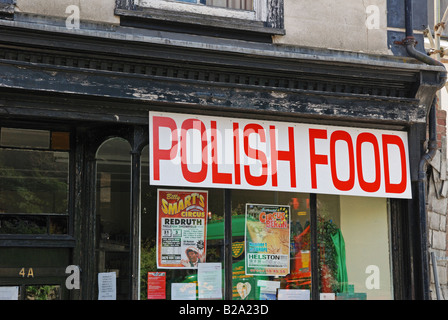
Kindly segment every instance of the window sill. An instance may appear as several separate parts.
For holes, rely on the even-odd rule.
[[[121,17],[121,26],[134,27],[153,29],[159,30],[210,36],[266,42],[272,42],[271,36],[276,35],[285,35],[285,29],[271,26],[267,22],[242,19],[230,17],[222,17],[189,12],[182,12],[181,16],[179,12],[154,8],[139,8],[130,10],[117,8],[114,13]]]

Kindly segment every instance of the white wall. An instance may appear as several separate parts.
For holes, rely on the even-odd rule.
[[[286,35],[274,37],[277,44],[284,44],[354,51],[388,54],[387,41],[387,5],[386,0],[346,0],[342,1],[326,0],[284,0],[285,23]],[[369,6],[377,11],[371,12]]]
[[[80,13],[80,19],[83,21],[92,21],[104,23],[119,24],[119,18],[114,15],[115,4],[115,0],[37,0],[16,0],[16,12],[26,13],[47,16],[60,17],[65,18],[69,16],[66,12],[66,8],[71,5],[75,5],[79,7]]]
[[[326,0],[284,0],[285,25],[286,36],[274,36],[274,42],[278,44],[294,45],[364,52],[388,54],[387,43],[387,33],[386,0],[346,0],[342,1]],[[65,9],[70,5],[77,5],[80,9],[80,21],[94,21],[104,23],[119,24],[119,17],[114,16],[115,0],[17,0],[16,5],[17,12],[64,18],[68,16]],[[369,6],[373,6],[376,11],[369,11]],[[367,28],[366,21],[368,25],[374,27]]]

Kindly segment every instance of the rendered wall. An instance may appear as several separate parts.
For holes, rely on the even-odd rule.
[[[328,48],[333,49],[387,54],[387,12],[386,0],[347,0],[343,1],[325,0],[284,0],[284,7],[286,36],[274,36],[274,43],[310,47]],[[66,8],[70,5],[77,5],[80,10],[80,17],[82,21],[93,21],[104,23],[119,24],[119,18],[114,15],[115,0],[42,0],[38,1],[32,0],[16,0],[16,12],[63,18],[67,18]]]
[[[387,7],[386,0],[346,0],[342,1],[326,0],[285,0],[284,4],[286,36],[275,37],[275,43],[353,51],[376,53],[388,53],[387,42]]]
[[[40,15],[44,16],[53,17],[67,18],[71,12],[66,13],[66,8],[72,5],[78,6],[80,14],[80,19],[84,21],[93,21],[103,23],[119,24],[119,20],[117,16],[114,15],[115,4],[115,0],[38,0],[40,1],[32,0],[16,0],[16,12]]]

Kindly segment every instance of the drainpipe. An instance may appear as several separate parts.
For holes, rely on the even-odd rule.
[[[426,171],[428,163],[433,159],[437,151],[436,124],[436,98],[435,96],[430,109],[428,122],[429,132],[429,139],[428,150],[422,157],[419,164],[418,181],[419,205],[420,233],[421,257],[422,257],[423,295],[423,300],[429,300],[430,296],[429,291],[429,262],[427,238],[427,225],[426,196],[427,175]],[[420,52],[415,48],[416,40],[413,34],[413,13],[412,0],[405,0],[405,23],[406,37],[403,42],[409,55],[414,58],[429,65],[445,67],[440,61],[433,59],[425,53]],[[446,70],[440,73],[439,83],[437,86],[437,91],[443,88],[447,79],[447,73]]]
[[[405,0],[405,23],[406,37],[403,43],[405,45],[408,55],[416,59],[429,65],[440,66],[445,68],[444,64],[439,61],[432,58],[425,53],[416,50],[415,46],[417,42],[413,34],[413,17],[412,0]],[[439,85],[438,89],[443,88],[447,79],[447,72],[445,71],[440,73]]]
[[[423,285],[423,300],[430,300],[430,292],[429,285],[430,287],[429,268],[429,253],[428,248],[429,246],[427,238],[427,207],[426,209],[427,198],[426,194],[427,188],[427,166],[433,159],[437,151],[436,128],[436,104],[437,98],[434,98],[430,109],[428,122],[429,130],[429,139],[428,150],[422,157],[419,164],[418,179],[419,209],[419,219],[421,255],[422,259],[421,263],[422,267]]]

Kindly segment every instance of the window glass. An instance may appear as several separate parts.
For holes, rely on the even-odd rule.
[[[97,153],[97,181],[96,185],[97,191],[97,204],[96,208],[97,222],[97,272],[115,272],[117,288],[117,300],[129,299],[130,295],[129,279],[130,271],[130,203],[131,163],[130,146],[128,142],[122,139],[116,138],[112,138],[102,144]]]
[[[232,250],[232,270],[223,270],[223,274],[231,275],[232,300],[296,299],[309,299],[316,295],[321,299],[342,300],[393,299],[389,243],[389,221],[387,199],[377,198],[330,195],[317,195],[315,203],[311,203],[309,194],[301,193],[243,190],[231,190],[227,205],[231,206]],[[191,188],[149,186],[147,147],[142,154],[141,233],[141,282],[140,299],[148,299],[148,288],[155,283],[148,278],[148,273],[165,272],[164,293],[167,300],[176,298],[179,283],[193,283],[193,289],[198,290],[198,270],[180,268],[166,269],[157,267],[157,245],[162,243],[157,235],[159,192],[163,189],[178,192],[197,189]],[[208,198],[207,247],[205,262],[220,262],[224,269],[225,205],[224,189],[206,189]],[[317,265],[312,268],[311,231],[317,230]],[[315,205],[317,209],[317,226],[311,226],[311,208]],[[318,274],[314,276],[319,282],[312,286],[312,269]],[[318,287],[318,292],[313,294],[312,287]]]
[[[68,199],[69,159],[68,152],[39,151],[35,150],[0,148],[0,234],[67,234],[68,212]]]
[[[253,0],[178,0],[176,1],[182,2],[198,4],[204,4],[210,6],[220,7],[233,9],[248,10],[253,10]]]
[[[382,198],[351,197],[347,196],[317,195],[318,223],[318,236],[320,284],[321,299],[354,300],[379,299],[392,299],[391,274],[391,268],[389,258],[389,233],[387,200]]]
[[[54,150],[69,150],[70,148],[70,136],[68,132],[51,132],[51,149]]]
[[[233,255],[233,300],[263,300],[278,299],[277,289],[284,290],[288,289],[304,299],[310,299],[311,295],[310,235],[310,211],[308,194],[279,192],[232,190],[232,240],[235,253],[246,250],[245,254]],[[289,208],[286,216],[280,215],[276,217],[277,224],[269,223],[266,217],[269,211],[274,215],[285,207]],[[284,218],[289,222],[289,229],[284,229],[280,220]],[[282,268],[286,264],[289,270],[284,274]],[[278,264],[274,259],[286,259]],[[264,254],[270,255],[268,260]],[[245,248],[240,245],[245,242]],[[285,247],[290,249],[285,252]],[[255,267],[250,267],[253,262]],[[254,253],[258,254],[254,256],[250,256]],[[259,261],[252,261],[259,258]]]
[[[29,286],[25,286],[25,299],[28,300],[60,300],[60,286],[58,285],[27,285]]]
[[[144,300],[156,298],[169,299],[199,299],[197,287],[198,279],[198,271],[195,257],[201,258],[200,262],[215,263],[221,265],[221,272],[222,276],[221,283],[224,284],[224,273],[223,267],[224,259],[224,191],[220,189],[204,189],[169,187],[157,187],[149,185],[148,156],[148,151],[146,146],[142,152],[141,189],[141,244],[140,267],[140,299]],[[176,205],[178,210],[177,216],[172,210],[173,223],[182,223],[182,211],[194,212],[193,208],[188,211],[184,195],[194,194],[196,192],[206,192],[207,208],[205,220],[205,230],[198,226],[188,225],[187,219],[183,220],[187,225],[159,230],[172,233],[171,234],[157,237],[158,217],[162,209],[158,204],[162,203],[162,199],[171,200],[172,208]],[[160,257],[159,264],[162,263],[162,267],[158,268],[157,244],[163,249],[164,259]],[[154,278],[159,274],[163,289],[154,288]],[[202,231],[205,231],[205,240],[203,245],[197,245],[199,239],[202,239]],[[188,249],[199,249],[199,254],[195,254]],[[220,296],[224,297],[224,285]],[[189,200],[190,204],[194,206],[193,200]],[[187,262],[189,252],[191,259]],[[179,205],[181,199],[184,203]],[[178,266],[171,266],[175,264],[181,264]]]
[[[7,147],[35,148],[42,149],[49,149],[50,145],[50,131],[44,130],[18,129],[19,128],[1,128],[0,135],[0,145]]]
[[[252,0],[206,0],[206,5],[229,8],[233,9],[248,10],[253,10],[253,4]]]

